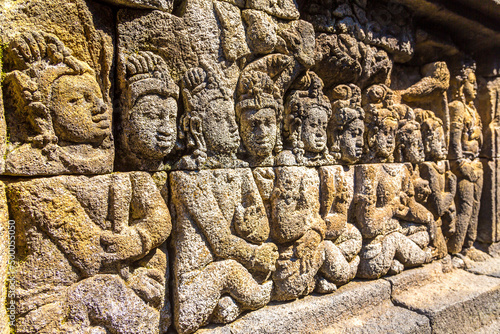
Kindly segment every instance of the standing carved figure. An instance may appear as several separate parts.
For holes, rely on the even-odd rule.
[[[433,213],[436,224],[436,234],[434,242],[435,252],[435,257],[442,258],[448,254],[445,236],[448,238],[455,232],[455,223],[456,211],[454,202],[457,185],[457,176],[451,172],[449,163],[446,159],[448,152],[446,148],[446,139],[442,120],[436,116],[432,111],[424,110],[419,110],[416,112],[417,120],[422,125],[421,127],[426,161],[419,165],[420,174],[422,178],[429,182],[430,194],[427,201],[427,208]]]
[[[111,114],[102,90],[97,81],[95,71],[86,63],[76,59],[57,37],[41,32],[20,34],[13,39],[6,50],[5,65],[6,75],[4,83],[4,96],[7,126],[11,135],[6,156],[6,173],[13,175],[47,175],[75,173],[97,174],[111,172],[113,168],[114,151],[111,130]]]
[[[267,242],[269,235],[269,224],[264,206],[250,168],[216,168],[193,171],[176,171],[171,173],[172,204],[175,209],[175,217],[173,233],[174,261],[174,323],[179,333],[191,333],[209,322],[227,323],[233,321],[242,311],[260,308],[270,301],[273,284],[267,279],[275,269],[275,263],[278,256],[276,244]],[[234,104],[223,88],[221,79],[211,71],[200,68],[194,68],[187,71],[183,78],[183,95],[187,110],[181,121],[181,136],[194,151],[190,156],[183,157],[179,165],[184,168],[222,167],[231,160],[233,166],[246,166],[235,157],[239,144],[239,135],[235,120]]]
[[[479,155],[483,140],[481,119],[474,104],[477,93],[477,86],[475,74],[475,63],[464,61],[451,80],[452,97],[449,106],[451,123],[450,130],[450,140],[449,155],[452,170],[457,176],[457,183],[456,208],[457,212],[456,231],[448,241],[448,251],[453,254],[461,252],[477,260],[485,259],[485,254],[473,247],[477,234],[477,228],[483,182],[483,170]]]
[[[156,171],[164,169],[164,159],[172,150],[176,141],[177,134],[176,129],[177,103],[179,88],[173,81],[164,60],[159,56],[150,52],[140,52],[131,55],[124,61],[123,70],[125,77],[120,84],[122,84],[120,138],[122,151],[117,156],[119,165],[132,170],[145,170]]]

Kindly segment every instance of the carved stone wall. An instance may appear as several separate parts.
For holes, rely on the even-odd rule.
[[[285,0],[93,0],[21,1],[7,0],[0,4],[0,64],[2,71],[0,98],[0,184],[0,243],[0,281],[16,281],[11,290],[7,284],[0,297],[6,311],[0,317],[0,334],[9,333],[9,325],[19,333],[192,333],[211,324],[227,324],[272,302],[288,302],[313,294],[332,294],[355,278],[371,280],[444,259],[457,268],[492,258],[484,249],[500,240],[499,71],[479,72],[476,68],[494,68],[499,59],[482,43],[475,44],[485,57],[471,49],[463,32],[454,32],[456,12],[440,32],[428,24],[437,18],[425,12],[433,0],[417,6],[403,1],[321,0],[307,1]],[[495,46],[500,45],[500,33],[486,24],[477,29]],[[9,258],[9,241],[15,239],[15,253]]]

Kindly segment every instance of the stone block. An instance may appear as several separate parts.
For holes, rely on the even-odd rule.
[[[348,318],[327,329],[319,331],[316,333],[327,334],[383,334],[387,333],[410,334],[431,334],[432,330],[428,318],[425,316],[394,305],[390,302],[386,302],[369,311],[354,317]]]
[[[485,243],[492,243],[500,241],[500,170],[500,159],[495,159],[491,160],[485,159],[481,159],[484,172],[484,182],[482,195],[480,203],[480,208],[478,224],[478,232],[477,241]]]
[[[233,323],[222,327],[215,327],[208,329],[199,330],[198,333],[205,334],[212,333],[216,334],[235,333],[241,334],[260,333],[264,334],[281,333],[315,333],[327,328],[338,321],[359,314],[362,310],[373,309],[388,301],[390,297],[390,283],[382,280],[368,282],[364,281],[352,282],[340,288],[336,293],[323,296],[308,296],[290,303],[269,305],[264,309],[255,311],[243,316]]]
[[[433,333],[470,333],[484,326],[488,325],[500,316],[500,279],[487,276],[479,276],[460,270],[441,275],[433,281],[422,287],[410,288],[405,291],[393,294],[392,299],[395,305],[402,307],[426,316],[429,318]]]

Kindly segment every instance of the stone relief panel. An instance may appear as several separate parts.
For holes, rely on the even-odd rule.
[[[5,110],[9,141],[5,158],[5,173],[11,175],[48,175],[73,173],[86,174],[99,174],[113,171],[114,146],[111,130],[111,112],[96,78],[96,73],[88,64],[71,55],[71,51],[55,36],[42,32],[22,33],[11,40],[6,50],[5,61],[5,79],[3,83]]]
[[[18,266],[15,278],[17,282],[15,297],[17,316],[16,329],[18,333],[63,332],[68,333],[119,333],[164,332],[170,323],[170,310],[166,285],[168,278],[168,258],[164,242],[171,232],[171,222],[168,208],[150,175],[142,172],[130,172],[91,177],[81,176],[62,176],[15,182],[8,184],[8,201],[17,227],[16,231]]]
[[[0,31],[7,44],[4,49],[0,125],[0,170],[6,177],[11,218],[16,220],[20,268],[15,302],[19,311],[18,333],[66,332],[71,333],[165,333],[174,328],[180,333],[192,333],[203,327],[233,322],[243,313],[261,308],[273,301],[291,301],[313,293],[331,293],[355,278],[377,279],[448,256],[484,260],[489,256],[475,249],[483,181],[483,165],[491,182],[485,188],[491,198],[485,209],[487,220],[495,210],[498,162],[484,159],[495,143],[483,144],[483,112],[476,110],[477,87],[474,64],[465,56],[412,58],[417,51],[412,15],[405,7],[386,2],[353,0],[278,1],[256,0],[105,0],[107,7],[90,0],[59,0],[52,5],[30,1],[20,12],[31,20],[27,27],[17,30],[12,10]],[[69,14],[52,28],[34,11],[52,9],[63,2]],[[76,13],[83,13],[71,30],[69,22]],[[96,176],[49,176],[61,174],[105,174]],[[25,180],[9,176],[46,176]],[[115,27],[117,36],[115,52],[112,41]],[[169,254],[174,268],[169,278]]]

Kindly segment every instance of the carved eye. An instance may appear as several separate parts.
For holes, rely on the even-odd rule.
[[[70,102],[68,103],[75,104],[79,101],[79,98],[72,98],[68,101]]]

